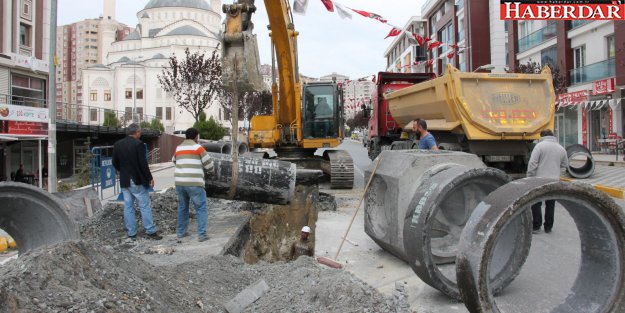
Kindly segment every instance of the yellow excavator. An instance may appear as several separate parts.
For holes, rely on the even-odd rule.
[[[251,120],[251,129],[248,137],[250,149],[273,149],[279,159],[293,162],[301,167],[311,169],[320,169],[330,177],[331,187],[335,189],[352,189],[354,177],[353,159],[348,152],[334,149],[342,142],[344,126],[341,85],[335,81],[310,83],[302,85],[298,69],[297,38],[299,33],[295,30],[292,13],[288,0],[264,0],[269,19],[270,36],[272,43],[272,80],[273,110],[271,115],[263,116],[254,116]],[[253,32],[254,25],[251,18],[256,9],[254,0],[239,0],[232,4],[223,4],[223,11],[226,15],[223,50],[224,68],[224,79],[226,86],[235,81],[239,91],[264,89],[260,69],[256,36]],[[326,149],[321,157],[315,155],[317,149]],[[276,81],[276,62],[278,80]]]

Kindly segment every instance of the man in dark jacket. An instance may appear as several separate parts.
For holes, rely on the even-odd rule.
[[[127,137],[115,143],[113,153],[113,165],[120,173],[120,184],[124,199],[124,220],[127,232],[129,238],[136,238],[137,233],[135,215],[134,204],[136,199],[138,203],[144,228],[148,238],[158,240],[163,239],[158,233],[152,218],[151,202],[149,197],[148,188],[154,186],[154,181],[147,163],[146,150],[145,144],[139,140],[141,136],[141,130],[138,124],[133,123],[126,128]]]

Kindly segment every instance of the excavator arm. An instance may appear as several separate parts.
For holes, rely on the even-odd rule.
[[[252,127],[249,140],[252,147],[273,148],[285,143],[299,144],[302,140],[301,113],[301,85],[299,81],[299,75],[297,55],[297,39],[298,33],[295,29],[290,7],[287,0],[265,0],[265,6],[268,14],[270,33],[272,40],[272,56],[277,60],[279,87],[275,80],[272,85],[273,103],[273,114],[269,116],[254,116],[251,121]],[[252,14],[256,11],[255,0],[239,0],[232,4],[223,4],[223,10],[226,15],[223,52],[225,85],[230,85],[234,78],[233,71],[237,71],[237,81],[240,90],[263,90],[262,77],[260,77],[258,50],[251,20]]]

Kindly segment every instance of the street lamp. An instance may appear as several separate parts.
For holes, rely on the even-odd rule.
[[[473,72],[476,72],[480,70],[491,71],[496,68],[495,67],[495,66],[491,64],[485,64],[487,65],[483,65],[476,68]]]

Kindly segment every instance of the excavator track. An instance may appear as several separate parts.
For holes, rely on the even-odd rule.
[[[329,150],[324,152],[324,159],[321,165],[323,171],[330,176],[331,189],[352,189],[354,182],[354,166],[352,157],[348,152],[341,150]]]

